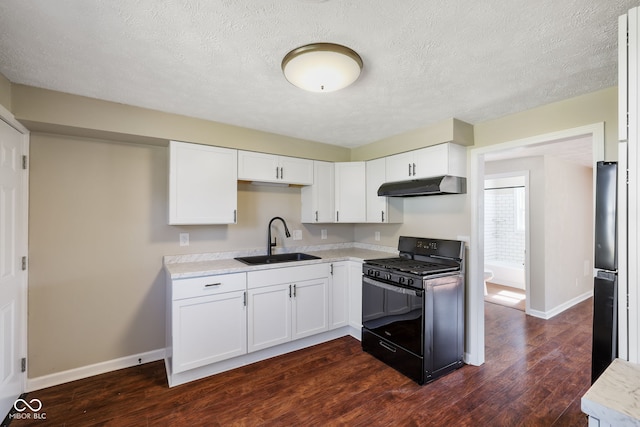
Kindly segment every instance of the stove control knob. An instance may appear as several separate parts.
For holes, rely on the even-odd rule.
[[[403,276],[399,277],[398,281],[400,284],[404,284],[405,280],[405,277],[401,277]]]
[[[374,274],[375,277],[379,277],[380,275],[380,271],[375,271]]]
[[[389,273],[387,273],[386,278],[386,279],[390,281],[392,279],[392,275]]]
[[[373,271],[372,269],[368,269],[366,274],[369,276],[373,275]]]
[[[414,280],[410,278],[409,277],[407,284],[411,286],[412,285],[414,284]]]

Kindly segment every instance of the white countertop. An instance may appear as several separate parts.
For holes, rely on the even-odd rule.
[[[301,252],[320,257],[320,259],[263,265],[247,265],[233,258],[239,256],[261,255],[265,253],[248,252],[233,252],[183,255],[175,256],[164,256],[164,266],[171,279],[176,279],[212,275],[261,270],[319,263],[334,262],[350,260],[357,261],[362,261],[367,259],[386,258],[397,255],[398,251],[394,248],[350,243],[348,244],[326,245],[313,247],[295,248],[286,252]]]
[[[612,426],[640,426],[640,365],[619,359],[615,359],[581,399],[581,408],[584,413],[603,422],[608,423]]]

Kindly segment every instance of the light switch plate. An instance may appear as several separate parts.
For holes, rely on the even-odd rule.
[[[321,232],[321,238],[322,240],[327,239],[327,231],[326,229],[322,229]]]
[[[180,233],[179,238],[180,246],[189,246],[189,233]]]

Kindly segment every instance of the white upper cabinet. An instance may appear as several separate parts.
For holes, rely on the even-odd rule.
[[[313,160],[288,157],[256,152],[244,151],[238,151],[238,180],[280,183],[304,185],[309,185],[313,184]]]
[[[415,151],[409,151],[411,152],[402,153],[386,157],[386,182],[391,182],[408,180],[413,178],[412,171],[412,166],[415,162]]]
[[[336,213],[335,222],[346,223],[357,223],[366,222],[366,169],[365,162],[342,162],[334,164],[335,170],[335,207]]]
[[[334,170],[334,163],[322,161],[314,161],[313,169],[314,173],[313,185],[307,186],[301,188],[301,207],[302,205],[301,220],[304,223],[327,223],[334,222],[335,213]]]
[[[447,175],[466,177],[466,147],[451,143],[446,143],[386,157],[386,178],[387,182],[403,181],[407,180]]]
[[[236,222],[237,206],[237,150],[174,141],[170,141],[169,148],[169,225],[201,224],[228,224]]]
[[[386,177],[386,158],[371,160],[366,162],[366,222],[373,223],[399,223],[403,221],[403,217],[404,199],[397,197],[381,197],[377,195],[378,188],[384,183],[387,182]]]

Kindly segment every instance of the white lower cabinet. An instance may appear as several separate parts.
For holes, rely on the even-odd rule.
[[[361,262],[342,261],[331,264],[322,263],[273,268],[236,273],[173,279],[167,275],[167,291],[166,358],[168,381],[171,387],[281,354],[344,336],[348,329],[358,329],[350,335],[359,338],[361,305]]]
[[[353,328],[359,331],[362,327],[362,271],[363,261],[350,261],[348,268],[348,289],[349,297],[348,295],[349,307],[348,311],[349,313],[349,325]]]
[[[315,264],[314,265],[283,268],[251,272],[247,273],[248,277],[248,352],[254,352],[293,340],[323,332],[328,330],[328,312],[329,264]]]
[[[356,261],[341,261],[331,264],[330,309],[330,329],[339,328],[345,326],[349,326],[358,331],[362,328],[362,262]]]
[[[352,261],[343,261],[331,263],[330,302],[330,330],[348,325],[349,321],[349,269]]]
[[[290,292],[290,284],[281,284],[248,290],[248,351],[252,352],[287,342],[291,340],[291,312],[289,292]]]
[[[325,277],[296,282],[292,286],[292,339],[298,339],[323,332],[328,330],[328,296],[329,280],[326,275]]]
[[[172,352],[171,359],[171,367],[174,374],[245,354],[247,350],[246,297],[246,273],[173,280],[171,284],[171,322],[170,347]]]

